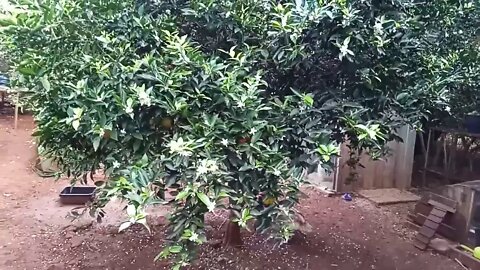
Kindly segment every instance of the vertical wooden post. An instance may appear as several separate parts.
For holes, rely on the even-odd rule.
[[[20,108],[16,103],[15,105],[14,121],[14,129],[17,129],[18,125],[18,114],[19,114],[18,112]]]
[[[241,236],[241,232],[240,228],[238,224],[232,221],[232,220],[235,216],[232,210],[231,210],[229,219],[227,222],[226,226],[227,226],[224,237],[223,244],[226,246],[230,246],[237,247],[242,246],[243,242]]]
[[[426,174],[428,166],[428,162],[430,150],[431,140],[431,131],[429,128],[428,133],[428,137],[427,142],[426,151],[424,159],[424,166],[422,174],[422,187],[426,187]],[[421,136],[421,140],[423,141],[423,136]]]
[[[443,138],[443,142],[444,160],[444,178],[447,183],[449,182],[448,171],[448,154],[447,141],[447,137],[445,133],[445,136]]]
[[[458,135],[456,134],[454,134],[452,143],[450,147],[450,152],[447,169],[450,175],[456,175],[456,170],[457,166],[456,165],[456,161],[458,145]]]

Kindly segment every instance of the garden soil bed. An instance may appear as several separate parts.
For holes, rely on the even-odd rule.
[[[154,232],[150,235],[143,229],[135,227],[118,234],[118,224],[123,220],[121,203],[115,202],[108,208],[105,223],[98,224],[86,217],[73,222],[66,218],[71,208],[58,204],[58,194],[69,182],[56,182],[38,177],[30,168],[34,158],[34,145],[30,136],[33,126],[28,116],[22,116],[18,130],[12,130],[13,119],[0,116],[0,270],[71,269],[129,269],[133,270],[168,269],[165,262],[154,263],[153,259],[164,245],[165,215],[169,209],[153,209],[149,218]],[[410,243],[415,233],[404,224],[409,205],[377,207],[365,200],[355,197],[351,203],[337,197],[329,198],[310,188],[307,192],[309,198],[303,200],[299,208],[313,227],[312,232],[305,235],[297,235],[289,245],[274,247],[274,243],[263,236],[245,232],[245,247],[224,249],[215,244],[206,245],[202,247],[197,260],[189,269],[290,269],[337,270],[370,269],[391,270],[395,269],[450,270],[462,269],[458,264],[444,256],[418,250]],[[208,233],[212,243],[222,238],[223,215],[209,217]]]

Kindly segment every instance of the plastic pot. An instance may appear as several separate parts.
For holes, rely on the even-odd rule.
[[[93,200],[96,187],[84,187],[70,186],[65,188],[64,188],[60,194],[60,201],[62,204],[77,205],[83,205],[88,202]]]
[[[480,115],[467,115],[465,118],[465,127],[468,132],[473,133],[479,134],[480,132]]]

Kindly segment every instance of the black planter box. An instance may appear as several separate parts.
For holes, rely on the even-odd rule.
[[[94,194],[96,187],[79,187],[73,186],[75,187],[68,187],[64,188],[60,194],[60,201],[62,204],[77,205],[82,205],[88,202],[93,200]]]
[[[465,128],[466,128],[468,132],[478,134],[480,133],[480,115],[467,115],[465,119]]]

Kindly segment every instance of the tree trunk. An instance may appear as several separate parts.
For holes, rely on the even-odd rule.
[[[226,246],[230,246],[237,247],[242,246],[242,240],[240,230],[240,228],[237,223],[233,222],[232,220],[228,221],[223,243]],[[230,219],[231,219],[235,216],[232,212],[230,215]]]

